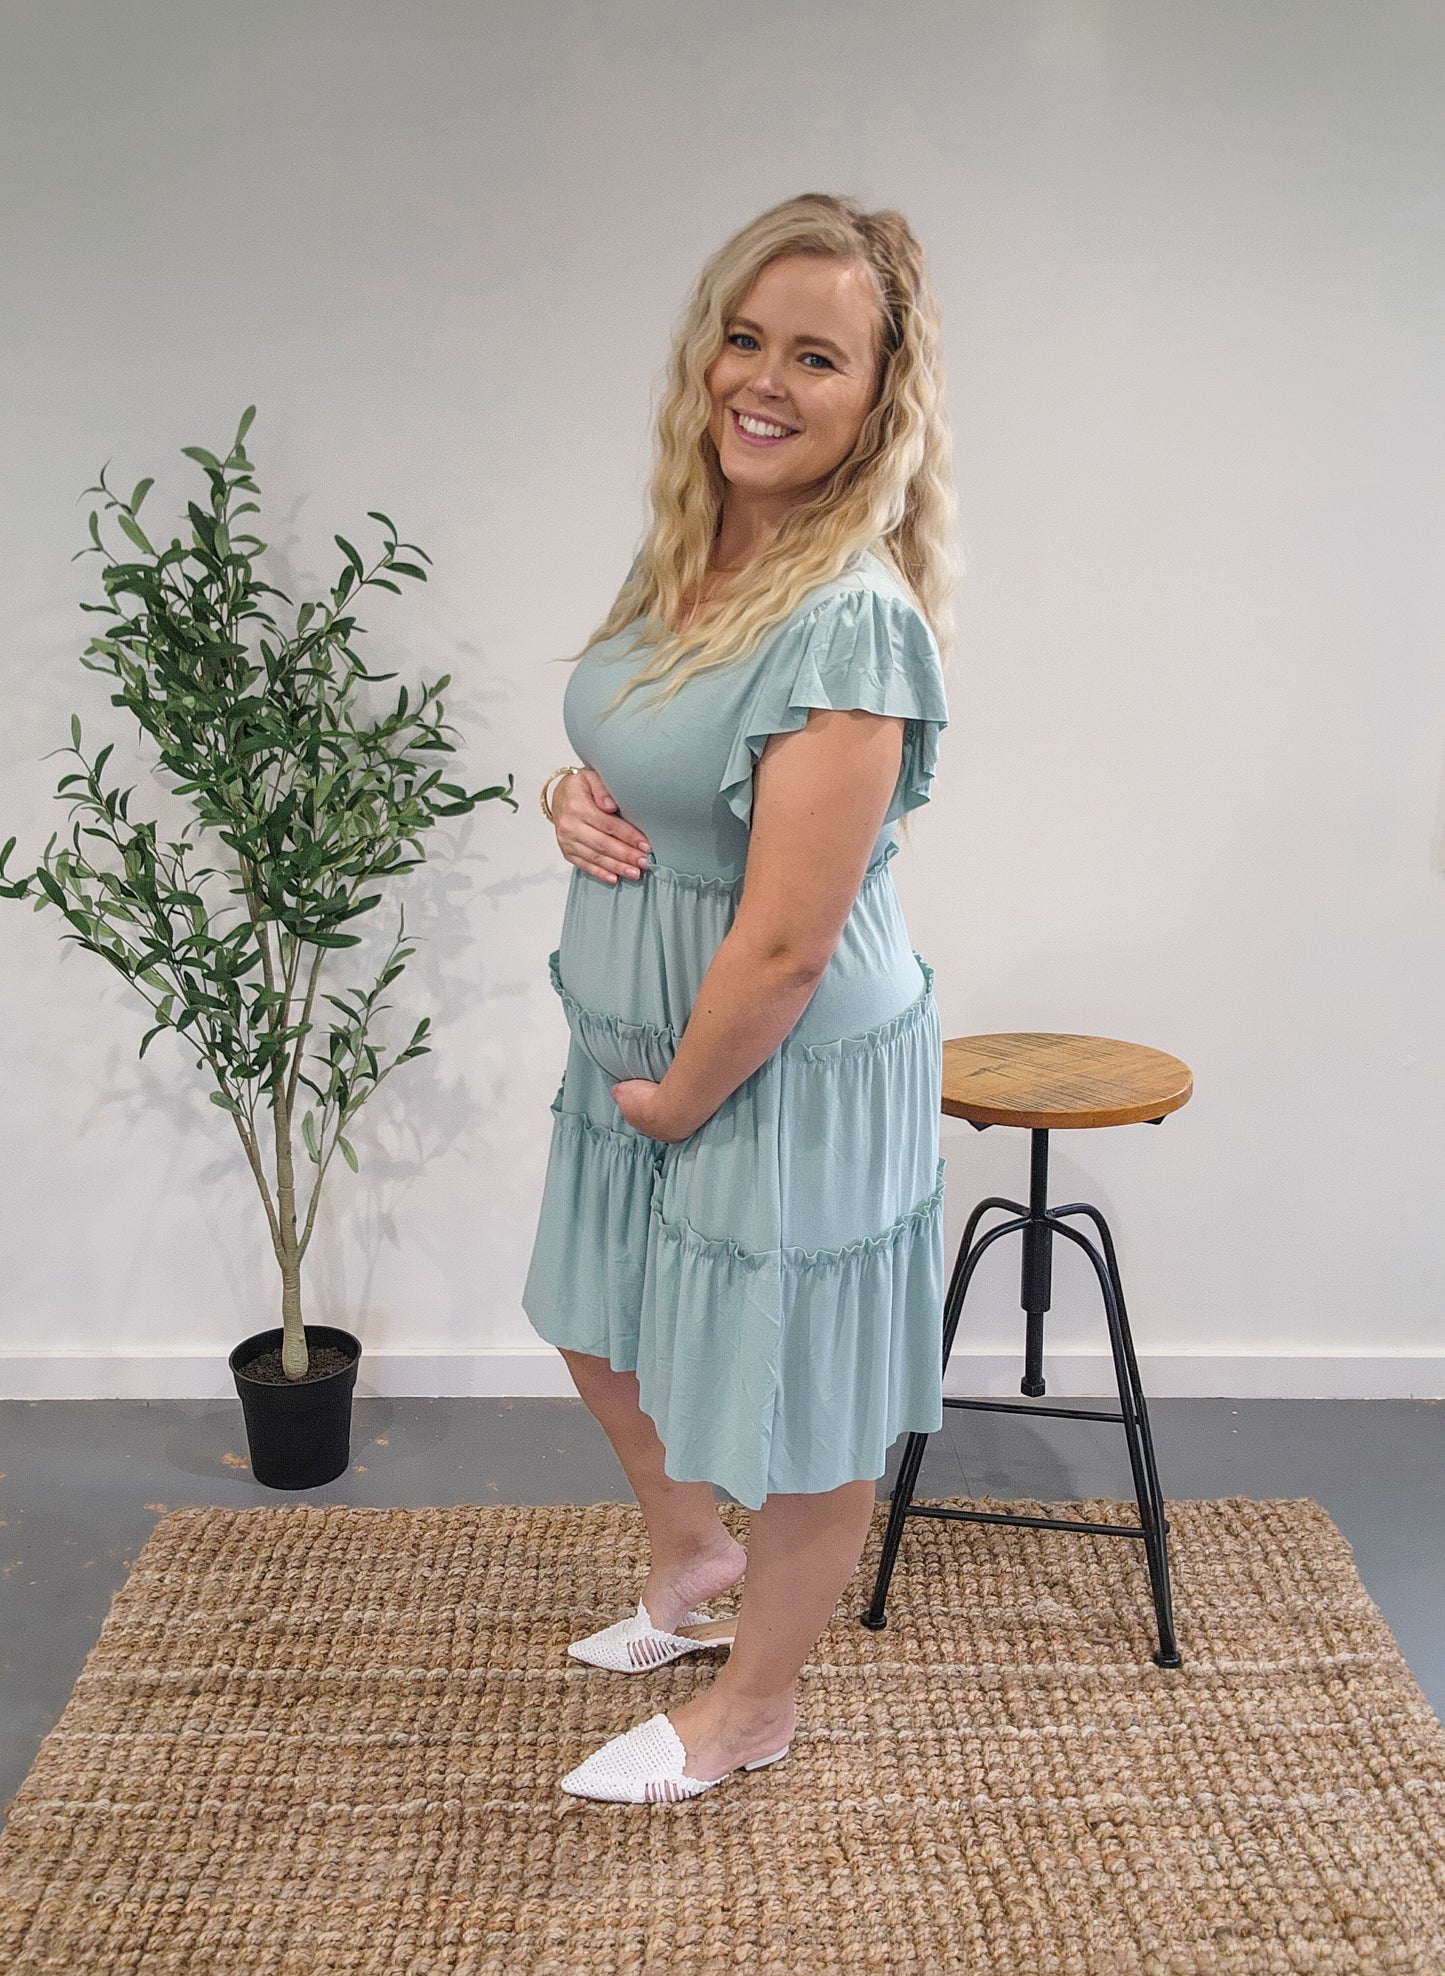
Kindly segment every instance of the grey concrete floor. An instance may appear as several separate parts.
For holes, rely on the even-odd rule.
[[[352,1465],[336,1482],[311,1491],[275,1492],[252,1481],[238,1402],[0,1402],[0,1804],[7,1811],[44,1735],[57,1720],[118,1586],[161,1513],[185,1505],[336,1503],[393,1507],[485,1502],[632,1501],[624,1474],[597,1423],[577,1399],[457,1400],[364,1398],[353,1404]],[[1445,1520],[1445,1403],[1433,1401],[1289,1401],[1151,1400],[1150,1418],[1165,1499],[1313,1497],[1329,1513],[1353,1548],[1358,1570],[1436,1713],[1445,1718],[1445,1649],[1441,1628]],[[1118,1423],[1033,1419],[949,1407],[942,1431],[931,1437],[916,1494],[1071,1501],[1095,1496],[1133,1503],[1124,1433]],[[906,1441],[893,1448],[878,1493],[888,1494]],[[1065,1405],[1118,1407],[1115,1395]]]

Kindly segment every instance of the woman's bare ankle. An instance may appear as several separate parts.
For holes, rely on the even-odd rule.
[[[681,1550],[654,1557],[641,1598],[654,1625],[668,1631],[680,1623],[687,1611],[723,1594],[739,1581],[746,1568],[747,1552],[719,1522],[716,1538],[710,1542],[700,1541]]]

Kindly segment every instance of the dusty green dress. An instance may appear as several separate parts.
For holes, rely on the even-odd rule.
[[[573,868],[551,975],[571,1031],[522,1307],[542,1339],[637,1372],[642,1408],[655,1422],[670,1477],[715,1482],[752,1509],[770,1493],[813,1493],[884,1473],[886,1452],[899,1433],[942,1426],[943,1160],[939,1153],[942,1041],[929,964],[913,950],[890,871],[897,817],[927,802],[947,709],[937,644],[916,605],[880,556],[861,550],[839,578],[813,589],[747,660],[696,676],[661,710],[643,686],[602,721],[598,713],[643,661],[631,630],[595,646],[571,668],[563,719],[576,758],[593,767],[652,848],[642,877],[609,883]],[[770,734],[800,729],[815,706],[906,716],[899,780],[838,945],[800,1019],[778,1049],[685,1141],[664,1144],[629,1127],[610,1093],[615,1080],[664,1076],[707,968],[736,911],[748,854],[754,766]]]

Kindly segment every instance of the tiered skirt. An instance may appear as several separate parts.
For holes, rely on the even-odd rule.
[[[538,1334],[554,1346],[596,1355],[638,1376],[640,1405],[655,1423],[671,1478],[715,1482],[751,1509],[773,1493],[815,1493],[885,1472],[887,1450],[900,1433],[941,1427],[944,1160],[939,1154],[942,1036],[930,965],[910,946],[888,865],[893,843],[864,878],[842,939],[802,1017],[778,1049],[685,1141],[656,1142],[627,1125],[610,1093],[615,1080],[664,1076],[706,969],[734,916],[743,881],[681,873],[652,861],[641,880],[608,884],[574,871],[560,944],[548,966],[571,1032],[522,1305]]]

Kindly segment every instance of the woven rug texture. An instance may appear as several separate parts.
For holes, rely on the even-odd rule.
[[[1126,1539],[909,1517],[880,1632],[858,1624],[873,1587],[888,1505],[880,1501],[857,1574],[801,1674],[799,1725],[788,1758],[688,1802],[643,1807],[569,1798],[557,1780],[606,1738],[708,1686],[721,1656],[691,1657],[635,1677],[572,1662],[565,1644],[635,1609],[649,1556],[636,1505],[184,1508],[161,1517],[145,1544],[0,1833],[0,1969],[24,1976],[483,1976],[483,1972],[960,1971],[980,1976],[1273,1976],[1275,1972],[1445,1972],[1445,1734],[1358,1576],[1348,1542],[1317,1502],[1228,1499],[1167,1504],[1181,1669],[1161,1669],[1142,1543]],[[1132,1522],[1134,1504],[945,1499],[950,1506]],[[749,1512],[728,1503],[722,1518],[745,1543]]]

